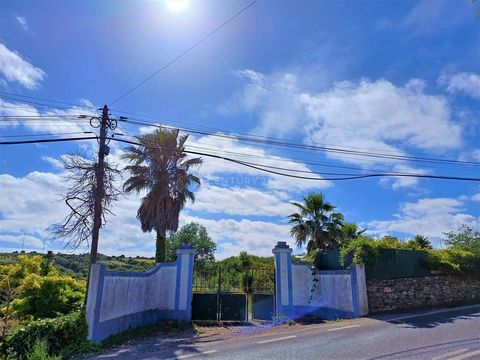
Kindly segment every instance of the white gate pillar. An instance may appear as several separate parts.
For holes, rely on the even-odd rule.
[[[275,284],[276,292],[275,296],[276,304],[276,313],[279,314],[289,312],[287,311],[283,311],[284,307],[291,306],[293,301],[292,280],[292,261],[291,257],[292,249],[284,242],[278,242],[274,249],[272,251],[274,255],[275,269]]]

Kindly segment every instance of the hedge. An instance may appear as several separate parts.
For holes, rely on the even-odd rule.
[[[60,354],[64,356],[78,352],[82,349],[95,347],[87,341],[87,335],[88,331],[85,319],[85,314],[82,310],[71,314],[51,319],[45,319],[33,321],[19,329],[8,337],[6,342],[6,346],[10,355],[20,359],[26,359],[29,353],[39,341],[44,341],[48,346],[49,354]]]

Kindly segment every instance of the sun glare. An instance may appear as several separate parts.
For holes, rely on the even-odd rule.
[[[186,10],[189,4],[189,0],[164,0],[165,5],[167,9],[171,11],[171,12],[178,13],[182,12]]]

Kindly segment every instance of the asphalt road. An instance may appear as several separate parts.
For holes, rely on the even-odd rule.
[[[95,359],[232,359],[236,360],[267,359],[423,359],[446,360],[480,359],[480,305],[468,307],[425,311],[417,314],[400,314],[374,318],[365,318],[322,324],[299,326],[290,329],[285,327],[262,332],[257,334],[239,335],[224,340],[204,339],[193,341],[189,339],[179,339],[131,345],[110,352]]]

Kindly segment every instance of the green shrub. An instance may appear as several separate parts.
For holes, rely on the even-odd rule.
[[[28,354],[26,359],[29,360],[61,360],[60,356],[49,356],[48,351],[48,344],[43,340],[38,340],[34,345],[32,351]]]
[[[21,298],[15,299],[12,303],[12,308],[13,312],[22,317],[31,315],[34,319],[43,318],[52,318],[61,315],[67,314],[75,310],[79,310],[83,303],[85,294],[85,282],[79,281],[67,276],[54,275],[42,276],[35,274],[30,274],[23,279],[22,284],[22,290]]]
[[[352,256],[352,264],[360,264],[373,265],[377,263],[378,256],[380,247],[383,247],[381,242],[375,240],[371,238],[365,237],[360,237],[350,242],[346,247],[341,249],[340,254],[340,260],[343,265],[349,265],[346,264],[348,256]]]
[[[17,358],[24,359],[28,358],[28,354],[32,352],[40,339],[45,342],[51,354],[67,354],[75,352],[82,347],[89,346],[90,343],[86,340],[88,331],[84,312],[76,312],[71,314],[52,319],[45,319],[33,321],[27,325],[20,328],[7,338],[7,345],[9,352]]]
[[[425,261],[425,266],[430,269],[445,274],[478,276],[480,276],[480,258],[471,252],[462,250],[452,249],[438,249],[434,250],[430,250]]]
[[[371,241],[375,241],[376,245],[378,245],[378,247],[390,249],[402,249],[406,246],[405,245],[401,240],[394,236],[389,235],[385,235],[384,237],[378,240],[373,240]]]

